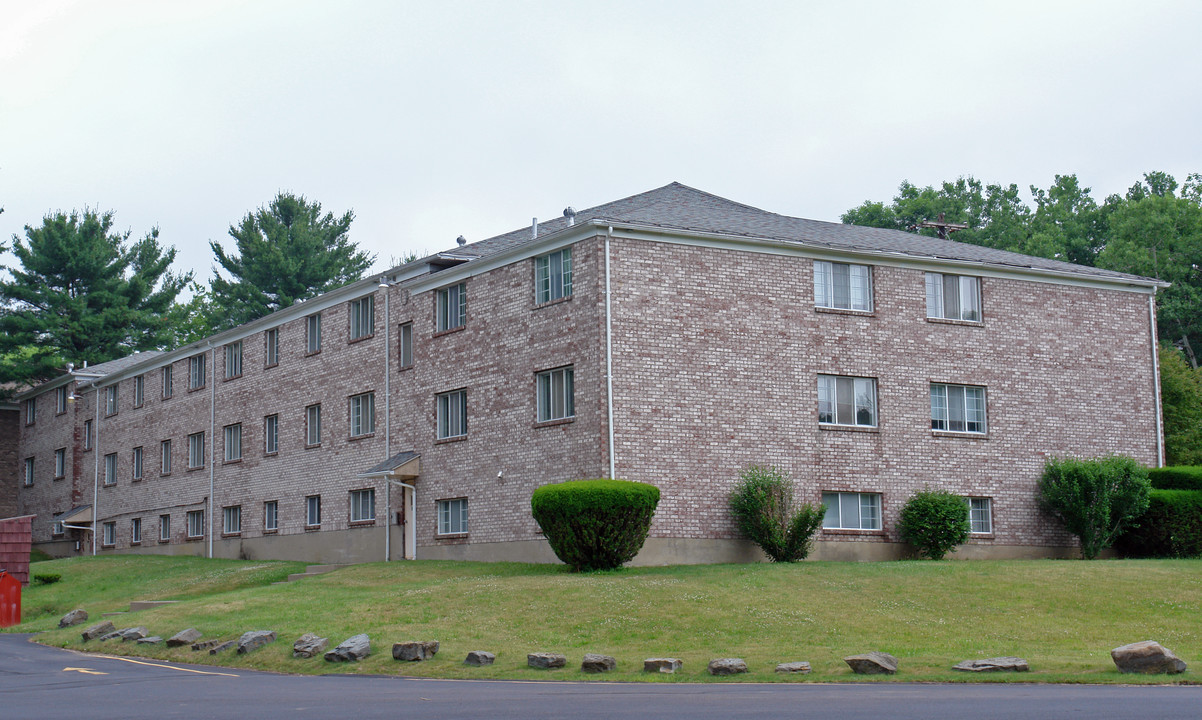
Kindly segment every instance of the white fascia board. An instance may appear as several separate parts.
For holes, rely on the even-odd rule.
[[[81,385],[94,380],[101,376],[95,373],[89,373],[85,370],[66,373],[14,396],[14,401],[21,401],[56,389],[73,381],[79,381]]]

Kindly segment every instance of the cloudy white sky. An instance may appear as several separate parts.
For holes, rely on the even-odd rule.
[[[1098,199],[1125,189],[1147,171],[1202,172],[1202,41],[1202,2],[1019,2],[773,2],[763,1],[423,2],[272,0],[229,2],[0,0],[0,238],[7,239],[52,211],[88,207],[115,211],[117,225],[138,237],[154,226],[180,251],[177,265],[207,279],[213,261],[208,240],[228,241],[228,226],[284,189],[303,194],[335,212],[354,209],[353,239],[379,256],[377,270],[407,252],[446,250],[460,233],[473,241],[558,215],[567,204],[581,209],[676,181],[775,212],[830,221],[865,199],[889,200],[903,178],[922,186],[969,174],[987,181],[1046,187],[1057,174],[1077,173]]]

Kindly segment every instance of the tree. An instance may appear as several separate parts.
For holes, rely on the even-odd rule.
[[[1181,351],[1163,342],[1159,349],[1161,392],[1164,426],[1164,438],[1167,465],[1202,465],[1202,371],[1192,368]]]
[[[5,307],[0,318],[0,381],[39,382],[56,376],[66,362],[97,364],[141,350],[161,349],[170,342],[165,316],[182,288],[191,280],[192,274],[177,275],[169,270],[177,251],[159,245],[157,227],[137,242],[128,243],[130,232],[113,231],[113,212],[88,211],[46,215],[40,227],[25,226],[25,240],[13,235],[12,251],[19,264],[5,267],[11,277],[0,281],[0,299]]]
[[[804,559],[810,552],[813,535],[821,525],[826,508],[805,503],[793,509],[792,483],[787,473],[775,467],[750,466],[740,474],[740,482],[730,494],[731,509],[740,532],[759,546],[773,562],[794,562]]]
[[[192,280],[184,291],[191,294],[186,302],[178,302],[169,310],[167,318],[170,337],[169,346],[174,347],[184,346],[215,334],[219,329],[212,324],[219,314],[215,307],[212,295],[206,287],[198,282]]]
[[[1129,457],[1111,456],[1105,458],[1086,460],[1072,458],[1048,460],[1039,483],[1039,503],[1041,508],[1061,522],[1067,530],[1080,538],[1082,553],[1085,559],[1094,559],[1102,549],[1109,547],[1120,534],[1148,509],[1149,504],[1150,484],[1147,471]]]
[[[337,218],[331,213],[321,214],[321,205],[296,195],[281,192],[265,207],[247,214],[238,225],[230,227],[229,234],[235,240],[236,253],[229,253],[217,242],[209,241],[219,266],[210,285],[214,316],[210,322],[215,330],[227,329],[289,306],[298,300],[310,298],[361,278],[376,257],[360,250],[346,235],[354,216],[351,210]],[[221,274],[222,268],[229,276],[229,280]]]

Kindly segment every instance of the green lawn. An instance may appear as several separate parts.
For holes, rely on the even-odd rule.
[[[752,672],[737,679],[756,681],[838,681],[867,679],[850,673],[843,656],[880,649],[901,659],[897,681],[1190,682],[1198,669],[1176,676],[1120,676],[1109,657],[1109,649],[1138,640],[1156,639],[1194,667],[1202,664],[1202,560],[1002,561],[759,564],[632,568],[609,573],[571,574],[561,566],[427,561],[366,564],[284,585],[269,584],[299,570],[300,564],[150,557],[112,556],[37,563],[33,573],[62,573],[61,582],[25,589],[23,632],[46,630],[40,642],[92,651],[297,673],[351,672],[458,678],[596,679],[579,671],[580,656],[589,651],[615,656],[619,669],[604,679],[662,681],[715,681],[704,672],[707,661],[720,657],[744,657]],[[185,627],[198,627],[207,637],[234,639],[244,630],[275,629],[280,641],[249,655],[194,653],[187,649],[79,641],[82,627],[55,630],[58,617],[75,606],[86,609],[94,622],[105,612],[125,609],[133,599],[179,599],[178,605],[112,618],[118,628],[143,625],[164,638]],[[361,631],[371,635],[374,655],[354,665],[291,658],[291,641],[309,631],[338,642]],[[1018,654],[1028,660],[1033,672],[1016,675],[972,675],[948,670],[959,660]],[[441,653],[427,663],[399,663],[391,659],[392,642],[435,639],[441,641]],[[526,667],[526,652],[562,652],[570,659],[565,670],[537,671]],[[674,676],[643,674],[642,659],[663,656],[682,658],[684,669]],[[498,656],[494,666],[472,669],[461,664],[470,650],[489,650]],[[783,677],[772,672],[778,662],[811,661],[813,674]]]

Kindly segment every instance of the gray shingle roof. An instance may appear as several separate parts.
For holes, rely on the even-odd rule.
[[[421,456],[417,453],[412,451],[403,451],[363,472],[359,475],[360,477],[385,474],[392,471],[413,460]]]
[[[644,225],[671,231],[711,233],[797,243],[808,247],[963,261],[1017,269],[1031,269],[1074,274],[1102,279],[1136,281],[1143,285],[1157,282],[1143,277],[899,231],[810,220],[777,214],[732,201],[675,182],[660,188],[577,212],[576,222],[600,221]],[[531,241],[531,229],[524,228],[466,245],[451,252],[487,256]],[[569,227],[567,218],[561,217],[539,224],[540,236]]]
[[[84,368],[76,368],[76,372],[87,375],[96,375],[102,377],[122,370],[137,363],[149,360],[164,353],[160,351],[142,351],[127,356]]]

